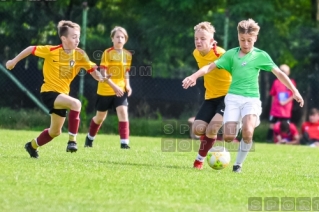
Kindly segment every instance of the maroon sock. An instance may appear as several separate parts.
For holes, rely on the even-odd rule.
[[[69,132],[75,135],[78,133],[79,126],[80,120],[79,116],[80,112],[78,111],[76,111],[70,110],[69,114],[68,127]]]
[[[120,139],[129,139],[129,122],[119,122],[119,129]]]
[[[95,123],[93,119],[93,117],[90,123],[89,134],[89,135],[93,137],[96,135],[99,130],[101,126],[101,123],[100,125]]]
[[[208,152],[212,147],[216,139],[209,138],[205,135],[202,135],[200,138],[200,147],[198,152],[202,157],[206,157],[206,156]]]
[[[53,139],[49,134],[49,129],[45,129],[37,138],[37,142],[38,146],[42,146],[49,142]]]

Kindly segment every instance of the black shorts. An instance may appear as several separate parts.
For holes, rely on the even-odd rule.
[[[41,94],[41,98],[44,105],[49,109],[49,113],[51,114],[54,113],[62,117],[66,117],[67,111],[67,109],[54,109],[54,103],[58,95],[60,95],[60,93],[49,91],[51,92],[42,92]]]
[[[269,118],[269,122],[274,124],[280,121],[285,121],[289,122],[291,120],[288,118],[284,118],[280,117],[270,116]]]
[[[225,108],[225,105],[224,100],[225,96],[220,97],[211,99],[205,100],[201,106],[200,109],[195,118],[195,120],[201,120],[207,122],[205,123],[210,123],[210,122],[215,115],[217,113],[223,116]]]
[[[126,91],[122,97],[118,97],[115,95],[111,96],[107,96],[97,95],[96,105],[95,106],[97,111],[101,111],[102,112],[107,111],[111,109],[115,111],[118,106],[128,106],[127,94]]]

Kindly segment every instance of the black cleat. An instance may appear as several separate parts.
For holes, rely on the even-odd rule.
[[[71,152],[72,153],[77,151],[77,143],[73,141],[69,141],[67,145],[66,152]]]
[[[25,148],[26,150],[29,154],[31,158],[37,158],[39,157],[38,152],[37,150],[32,147],[31,142],[29,142],[25,144]]]
[[[233,172],[240,173],[241,171],[241,166],[239,165],[234,165],[233,168]]]
[[[84,147],[93,147],[93,140],[89,139],[87,135],[86,138]]]
[[[121,149],[129,149],[131,148],[127,145],[129,144],[121,144]]]

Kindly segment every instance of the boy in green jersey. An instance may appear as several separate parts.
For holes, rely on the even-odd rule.
[[[224,138],[226,142],[230,142],[234,140],[240,128],[242,129],[242,138],[233,170],[235,172],[241,172],[242,165],[246,157],[252,146],[252,141],[254,130],[260,123],[259,117],[261,113],[261,104],[259,90],[258,78],[260,70],[271,72],[286,86],[293,92],[293,98],[303,106],[304,101],[299,92],[285,73],[281,71],[266,52],[254,47],[260,27],[253,19],[240,21],[237,28],[238,32],[239,47],[231,49],[225,52],[223,56],[209,65],[203,67],[190,76],[185,78],[182,83],[185,89],[196,85],[196,79],[208,73],[215,68],[227,70],[232,76],[232,81],[228,92],[225,98],[225,104],[226,106],[223,119],[224,127]]]

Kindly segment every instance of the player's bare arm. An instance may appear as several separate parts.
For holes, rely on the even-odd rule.
[[[30,46],[20,52],[14,59],[10,60],[9,59],[6,63],[6,68],[10,70],[14,68],[17,63],[21,60],[30,55],[35,47],[34,46]]]
[[[216,67],[215,63],[211,63],[210,65],[207,65],[203,67],[193,74],[187,77],[182,81],[182,85],[184,89],[187,89],[188,87],[192,87],[196,85],[196,82],[197,78],[201,77],[208,73],[214,69],[216,68]]]
[[[96,80],[100,82],[104,82],[105,78],[105,77],[96,69],[90,73],[92,77]]]
[[[299,103],[300,107],[303,107],[304,103],[304,101],[298,90],[293,84],[287,75],[280,70],[280,69],[276,67],[272,71],[281,82],[293,92],[293,98]]]
[[[106,70],[103,68],[101,68],[101,69],[102,76],[104,71],[105,73],[106,78],[105,76],[103,83],[104,82],[110,85],[110,86],[114,91],[116,95],[116,96],[120,97],[124,95],[124,93],[121,88],[114,83],[111,78],[113,76],[109,75],[107,76],[106,74]]]
[[[128,94],[128,96],[131,96],[132,92],[132,89],[130,85],[129,74],[127,71],[125,74],[125,89]]]

